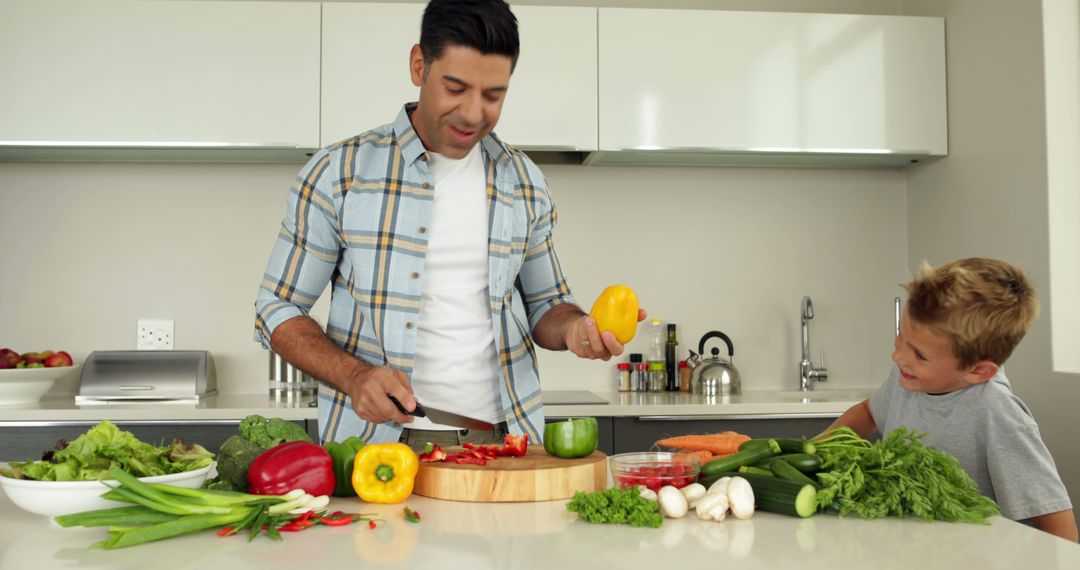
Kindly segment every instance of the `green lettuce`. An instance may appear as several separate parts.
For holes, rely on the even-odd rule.
[[[163,475],[194,470],[210,465],[215,455],[198,444],[187,444],[178,438],[170,445],[156,446],[140,441],[132,433],[122,430],[107,420],[101,422],[69,443],[58,442],[57,449],[46,453],[46,459],[38,461],[12,462],[9,469],[0,471],[4,476],[45,481],[83,481],[103,479],[110,469],[121,469],[138,477]]]

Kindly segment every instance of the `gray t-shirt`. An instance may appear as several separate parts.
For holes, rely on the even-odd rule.
[[[925,433],[924,444],[952,454],[977,484],[982,494],[996,501],[1005,517],[1014,520],[1022,520],[1071,508],[1071,503],[1052,458],[1041,438],[1038,427],[1026,405],[1013,393],[1002,368],[990,381],[942,395],[933,395],[905,390],[900,384],[898,369],[894,367],[889,379],[870,396],[869,407],[879,432],[888,433],[902,426]]]

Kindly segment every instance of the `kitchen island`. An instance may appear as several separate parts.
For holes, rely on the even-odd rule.
[[[355,500],[333,499],[331,509],[378,514],[384,520],[371,530],[365,522],[344,527],[317,527],[298,533],[286,533],[281,543],[261,536],[249,543],[244,535],[221,538],[208,531],[114,551],[92,550],[89,546],[107,535],[104,529],[61,529],[47,518],[21,511],[0,492],[0,570],[70,568],[128,570],[149,568],[206,569],[343,568],[598,569],[736,568],[740,570],[787,568],[833,570],[847,568],[942,570],[1015,568],[1080,569],[1080,546],[999,517],[986,526],[905,519],[864,520],[824,515],[801,519],[761,512],[744,521],[705,522],[693,517],[666,521],[660,529],[587,524],[565,509],[565,501],[530,503],[462,503],[411,496],[405,503],[422,515],[421,523],[405,522],[401,505],[370,505]]]

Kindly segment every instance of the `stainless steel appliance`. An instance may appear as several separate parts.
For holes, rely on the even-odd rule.
[[[74,399],[78,405],[140,403],[197,403],[202,399],[217,393],[216,378],[212,358],[208,351],[145,351],[94,351],[88,357],[81,372],[79,392]]]

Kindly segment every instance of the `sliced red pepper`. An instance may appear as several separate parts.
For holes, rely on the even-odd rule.
[[[486,465],[487,460],[473,455],[471,452],[467,453],[461,452],[463,453],[455,453],[447,455],[445,461],[448,463],[459,464],[463,464]]]
[[[507,434],[504,439],[502,451],[504,455],[519,457],[525,456],[528,450],[528,434],[523,434],[519,436],[512,434]]]
[[[431,444],[431,451],[419,455],[419,462],[440,462],[445,460],[448,454],[436,444]]]

